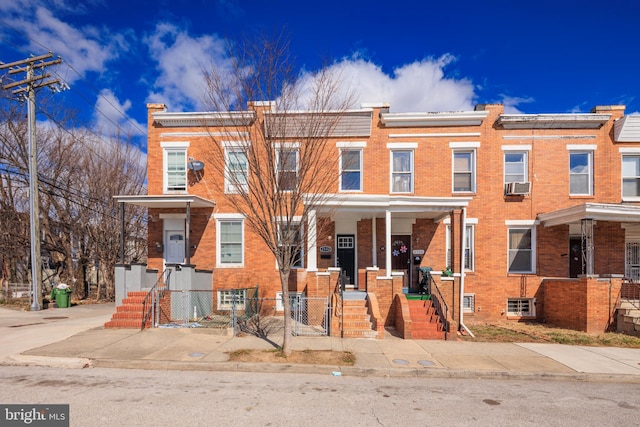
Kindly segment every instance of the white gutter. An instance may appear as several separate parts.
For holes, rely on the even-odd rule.
[[[460,300],[459,313],[460,319],[459,323],[461,328],[465,330],[471,337],[475,337],[472,332],[468,329],[464,323],[463,315],[464,311],[464,289],[465,267],[465,252],[466,230],[466,208],[462,208],[461,229],[461,235],[460,268],[460,294],[459,296]]]

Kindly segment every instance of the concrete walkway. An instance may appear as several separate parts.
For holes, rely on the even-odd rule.
[[[509,343],[490,343],[462,341],[403,340],[387,332],[384,339],[353,339],[330,337],[294,337],[292,343],[293,350],[323,350],[350,351],[356,355],[355,366],[340,366],[250,363],[229,362],[229,352],[242,349],[274,349],[271,344],[254,336],[235,337],[216,330],[200,328],[159,328],[142,331],[126,329],[106,329],[102,327],[114,311],[114,304],[80,305],[65,309],[55,309],[32,312],[0,308],[0,364],[40,365],[71,368],[100,367],[151,369],[220,370],[266,372],[298,372],[334,375],[410,377],[510,378],[629,382],[640,383],[640,349],[570,346],[557,344]],[[282,336],[273,335],[273,340],[281,344]]]

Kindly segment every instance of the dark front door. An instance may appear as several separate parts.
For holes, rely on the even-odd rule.
[[[349,284],[356,285],[355,268],[355,235],[337,235],[337,266],[341,268],[341,269],[345,284]]]
[[[405,287],[411,282],[411,275],[410,277],[411,270],[410,266],[411,256],[411,246],[410,248],[411,239],[411,235],[392,235],[392,271],[401,271],[405,272]]]
[[[581,237],[570,237],[569,248],[569,254],[570,258],[569,263],[569,270],[570,277],[575,278],[579,275],[583,274],[583,262],[582,241]]]

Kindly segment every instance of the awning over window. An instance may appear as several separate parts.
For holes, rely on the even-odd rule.
[[[141,206],[149,208],[163,208],[167,209],[172,208],[184,208],[188,203],[193,208],[212,208],[215,206],[215,202],[195,195],[183,194],[178,194],[174,195],[118,195],[113,198],[118,202],[119,202]]]

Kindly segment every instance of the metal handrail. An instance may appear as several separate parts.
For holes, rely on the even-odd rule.
[[[153,326],[157,326],[159,322],[159,310],[158,308],[159,302],[164,295],[165,291],[169,290],[170,280],[172,269],[166,268],[158,278],[156,282],[149,292],[148,292],[143,301],[143,318],[142,320],[141,329],[144,330],[147,323],[151,318],[154,321]]]
[[[343,296],[345,289],[345,285],[343,276],[340,270],[336,285],[334,289],[335,301],[335,311],[334,311],[336,318],[341,318],[343,315],[343,303],[344,299]],[[344,319],[341,319],[340,321],[341,337],[344,329]]]
[[[442,295],[435,281],[431,275],[429,275],[429,293],[431,297],[432,302],[441,321],[445,332],[449,332],[448,307],[443,296]]]

